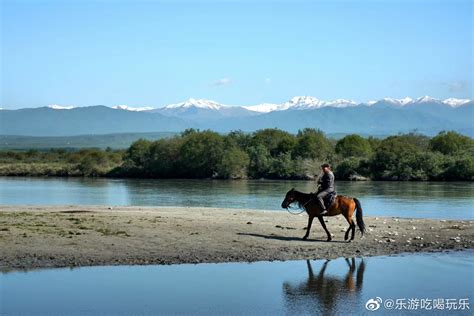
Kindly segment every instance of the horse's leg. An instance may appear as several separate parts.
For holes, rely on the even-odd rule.
[[[307,230],[306,233],[302,239],[305,240],[307,239],[310,233],[310,231],[314,217],[313,215],[309,215],[308,220]]]
[[[323,218],[322,216],[318,216],[318,219],[320,222],[327,235],[327,240],[328,242],[332,240],[332,238],[330,233],[327,228]]]
[[[349,226],[345,233],[344,240],[347,241],[349,237],[349,233],[353,226],[353,224],[355,228],[355,226],[353,222],[351,217],[350,217],[345,213],[343,213],[344,216],[349,224]]]
[[[353,216],[355,212],[355,207],[353,208],[351,207],[348,213],[348,216],[351,220],[351,226],[352,232],[350,241],[354,240],[355,234],[355,230],[356,226],[353,219]]]
[[[355,221],[352,221],[351,228],[352,228],[352,232],[350,241],[354,240],[355,236],[355,230],[356,226],[354,222]]]

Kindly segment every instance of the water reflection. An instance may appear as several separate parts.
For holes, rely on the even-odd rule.
[[[467,298],[471,305],[471,310],[456,311],[456,315],[471,315],[474,293],[474,251],[457,252],[343,259],[302,261],[242,263],[154,266],[118,266],[36,270],[25,272],[0,273],[0,315],[176,315],[337,315],[368,314],[364,303],[378,296],[384,299],[411,298]],[[434,312],[420,309],[409,314],[422,314]],[[390,311],[381,309],[374,314],[385,314]],[[397,315],[407,311],[393,310]]]
[[[308,271],[308,275],[307,279],[297,284],[290,282],[284,282],[283,287],[285,305],[288,314],[296,315],[307,314],[334,314],[350,306],[357,305],[360,300],[366,264],[362,258],[357,266],[355,258],[347,259],[345,259],[348,267],[347,273],[343,276],[339,276],[325,273],[330,260],[325,261],[316,275],[313,271],[312,264],[308,259],[306,262]],[[342,304],[346,307],[337,307]]]

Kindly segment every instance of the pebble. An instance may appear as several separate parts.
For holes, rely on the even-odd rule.
[[[454,240],[456,242],[460,242],[461,240],[459,236],[457,237],[451,237],[450,240]]]
[[[416,240],[423,240],[423,238],[419,236],[417,236],[412,239]]]

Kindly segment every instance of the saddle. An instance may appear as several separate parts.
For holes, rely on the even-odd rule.
[[[337,195],[337,194],[335,191],[330,193],[325,197],[324,196],[323,201],[326,209],[329,210],[329,209],[332,205],[336,199]]]

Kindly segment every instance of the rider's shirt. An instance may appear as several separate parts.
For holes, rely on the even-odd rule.
[[[335,186],[334,181],[335,183],[335,178],[333,172],[331,171],[327,172],[329,173],[324,173],[322,177],[319,179],[318,183],[320,186],[320,191],[332,192],[335,190]]]

